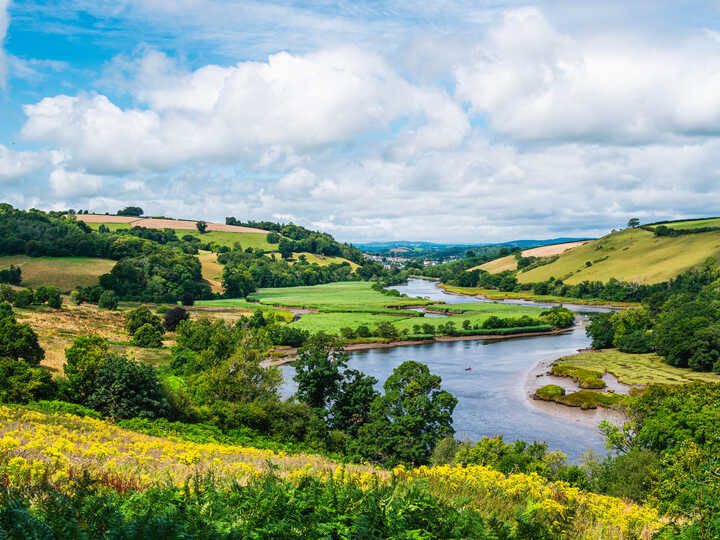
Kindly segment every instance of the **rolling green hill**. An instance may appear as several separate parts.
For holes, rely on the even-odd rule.
[[[632,282],[650,284],[665,281],[687,270],[703,263],[707,258],[720,256],[720,231],[715,231],[671,237],[659,237],[645,229],[625,229],[569,250],[562,254],[552,263],[516,274],[521,283],[541,282],[553,277],[560,279],[569,284],[575,284],[586,280],[607,282],[611,278]],[[712,226],[711,220],[693,221],[669,224],[673,229],[697,227]]]

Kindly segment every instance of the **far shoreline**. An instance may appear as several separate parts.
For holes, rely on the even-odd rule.
[[[432,339],[418,340],[401,340],[386,342],[351,343],[344,346],[344,350],[348,352],[420,345],[425,345],[442,342],[471,341],[485,340],[490,341],[539,336],[548,336],[559,335],[573,331],[575,326],[567,328],[559,329],[541,332],[531,332],[503,335],[483,335],[461,336],[436,336]],[[286,354],[281,358],[264,360],[261,365],[265,367],[285,365],[294,362],[297,358],[297,348],[283,350]]]

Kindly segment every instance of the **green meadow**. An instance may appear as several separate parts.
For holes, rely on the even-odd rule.
[[[106,259],[79,257],[29,257],[24,255],[0,256],[0,270],[12,265],[19,266],[22,272],[22,286],[34,288],[41,286],[55,286],[65,292],[73,290],[76,286],[94,286],[98,284],[98,279],[100,275],[110,272],[117,261]]]

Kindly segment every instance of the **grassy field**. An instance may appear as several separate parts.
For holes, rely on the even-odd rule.
[[[478,303],[454,304],[432,304],[426,307],[432,310],[448,310],[452,312],[460,312],[470,314],[491,314],[500,317],[519,317],[523,315],[527,315],[531,317],[538,317],[545,308],[540,308],[528,306],[522,306],[497,302],[476,302]]]
[[[294,252],[291,264],[299,261],[300,256],[304,256],[307,262],[311,264],[316,264],[320,266],[326,266],[332,264],[338,264],[347,263],[354,269],[358,268],[359,265],[342,257],[328,256],[306,252]],[[279,252],[273,252],[272,255],[275,260],[279,260],[281,256]]]
[[[201,264],[202,274],[203,278],[211,285],[212,292],[223,292],[222,279],[223,265],[217,262],[217,254],[210,252],[202,251],[198,254],[198,258]]]
[[[669,228],[682,230],[683,229],[693,229],[705,227],[720,227],[720,218],[711,218],[707,219],[692,220],[665,224]]]
[[[715,382],[720,382],[720,374],[697,372],[686,369],[673,367],[663,362],[661,357],[653,353],[645,354],[630,354],[621,352],[615,349],[607,349],[600,351],[585,352],[559,359],[555,364],[576,367],[601,373],[607,372],[616,376],[620,382],[627,384],[683,384],[694,381]]]
[[[29,257],[22,255],[0,257],[0,269],[7,268],[12,264],[20,267],[22,271],[22,285],[34,288],[40,286],[55,286],[65,292],[70,291],[78,286],[92,286],[97,285],[99,276],[109,272],[117,261],[105,259],[77,257]]]
[[[472,325],[481,324],[487,319],[492,316],[517,318],[526,315],[537,318],[541,310],[537,308],[529,308],[520,306],[487,304],[487,309],[469,310],[464,314],[445,317],[430,317],[396,316],[385,314],[357,313],[314,313],[303,315],[301,319],[291,324],[294,326],[315,332],[320,331],[338,335],[342,327],[350,327],[355,329],[363,323],[373,330],[379,322],[391,322],[399,331],[408,330],[411,334],[415,333],[413,326],[428,324],[434,327],[452,321],[457,329],[461,329],[463,322],[468,319]],[[482,335],[482,329],[477,333]]]
[[[611,408],[617,408],[626,400],[626,396],[614,393],[605,393],[592,390],[582,390],[568,394],[566,394],[564,388],[559,386],[550,384],[538,389],[534,394],[534,398],[546,401],[551,401],[573,407],[579,407],[582,409],[594,409],[600,406]]]
[[[651,232],[640,229],[627,229],[606,236],[570,250],[560,255],[555,262],[524,272],[518,273],[518,280],[522,283],[544,281],[551,277],[561,279],[567,283],[572,284],[587,280],[606,282],[612,277],[622,280],[648,284],[665,281],[688,269],[703,263],[708,257],[720,255],[720,232],[712,232],[675,237],[657,237]],[[586,261],[590,262],[592,266],[586,266]]]
[[[324,307],[337,308],[366,308],[371,309],[390,306],[403,305],[424,305],[430,302],[423,299],[394,297],[383,294],[373,289],[370,282],[338,282],[313,286],[305,286],[281,288],[263,288],[250,295],[249,299],[257,301],[263,304],[320,309]]]

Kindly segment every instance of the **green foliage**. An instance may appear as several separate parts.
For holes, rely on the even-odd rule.
[[[157,327],[149,323],[145,323],[134,332],[132,341],[133,345],[144,348],[157,348],[162,346],[162,333]]]
[[[370,421],[359,429],[358,438],[354,442],[356,451],[369,458],[385,464],[403,463],[427,464],[438,441],[454,433],[452,426],[452,414],[458,400],[448,392],[441,389],[441,377],[431,374],[424,364],[409,361],[398,366],[384,384],[385,394],[377,397],[371,404]]]
[[[129,311],[125,315],[125,328],[129,335],[134,335],[139,328],[147,324],[157,329],[161,333],[164,331],[162,323],[159,317],[153,314],[148,307],[143,305]]]
[[[40,399],[50,399],[54,397],[57,391],[57,387],[48,371],[40,367],[33,367],[25,361],[0,357],[0,401],[4,403],[25,403],[29,401]]]
[[[206,233],[207,227],[207,223],[204,221],[199,221],[197,222],[196,223],[196,227],[198,231],[202,234]]]
[[[76,338],[72,346],[65,351],[66,362],[63,367],[64,373],[67,380],[67,399],[79,403],[85,403],[90,395],[94,390],[96,377],[99,371],[106,363],[109,346],[108,341],[98,335],[89,335]]]
[[[528,516],[520,515],[486,521],[478,510],[442,501],[420,485],[409,484],[400,486],[378,482],[366,489],[340,480],[319,480],[308,476],[296,483],[281,479],[270,473],[251,480],[247,485],[218,486],[210,477],[198,477],[181,487],[169,485],[152,487],[142,491],[108,492],[85,476],[61,492],[46,487],[20,493],[4,491],[0,495],[0,536],[11,540],[69,538],[158,538],[171,539],[192,538],[226,540],[245,538],[271,538],[281,540],[301,538],[379,538],[409,539],[442,538],[472,538],[480,540],[544,540],[552,537],[551,531]]]
[[[540,316],[540,319],[548,323],[554,328],[567,328],[574,325],[575,316],[573,312],[561,306],[555,306],[549,310],[543,311]]]
[[[143,210],[139,207],[128,206],[121,210],[118,210],[116,215],[121,216],[127,216],[138,217],[143,215]]]
[[[48,414],[67,414],[82,417],[89,417],[99,419],[103,417],[99,412],[79,404],[56,400],[49,401],[45,400],[29,402],[26,406],[29,409]]]
[[[333,337],[321,333],[312,337],[305,346],[298,351],[298,358],[295,362],[296,373],[293,379],[298,383],[297,398],[314,408],[325,408],[337,396],[343,376],[340,370],[346,368],[348,357],[343,348],[342,342]]]
[[[62,300],[61,296],[60,291],[57,287],[48,287],[47,290],[48,295],[47,302],[48,306],[54,309],[60,309],[62,306]]]
[[[151,418],[164,417],[170,414],[169,406],[165,398],[156,374],[152,367],[140,364],[121,356],[110,355],[102,366],[98,369],[94,379],[93,387],[84,404],[108,417],[115,418],[131,418],[136,417]]]
[[[536,390],[535,395],[540,398],[550,400],[561,397],[565,395],[565,389],[558,385],[548,384]]]
[[[98,306],[104,309],[113,310],[117,309],[118,304],[118,300],[117,296],[115,292],[111,290],[105,290],[100,296],[98,300]]]
[[[15,285],[19,285],[22,280],[22,272],[20,267],[11,264],[8,268],[0,270],[0,283],[6,283]]]
[[[45,352],[40,346],[38,342],[38,336],[28,324],[24,323],[17,323],[12,312],[7,315],[7,308],[4,308],[5,316],[0,319],[0,357],[11,358],[17,360],[22,359],[32,366],[37,366],[45,356]]]
[[[34,299],[34,294],[32,290],[28,289],[24,289],[16,292],[14,302],[14,306],[20,308],[25,308],[31,305]]]

